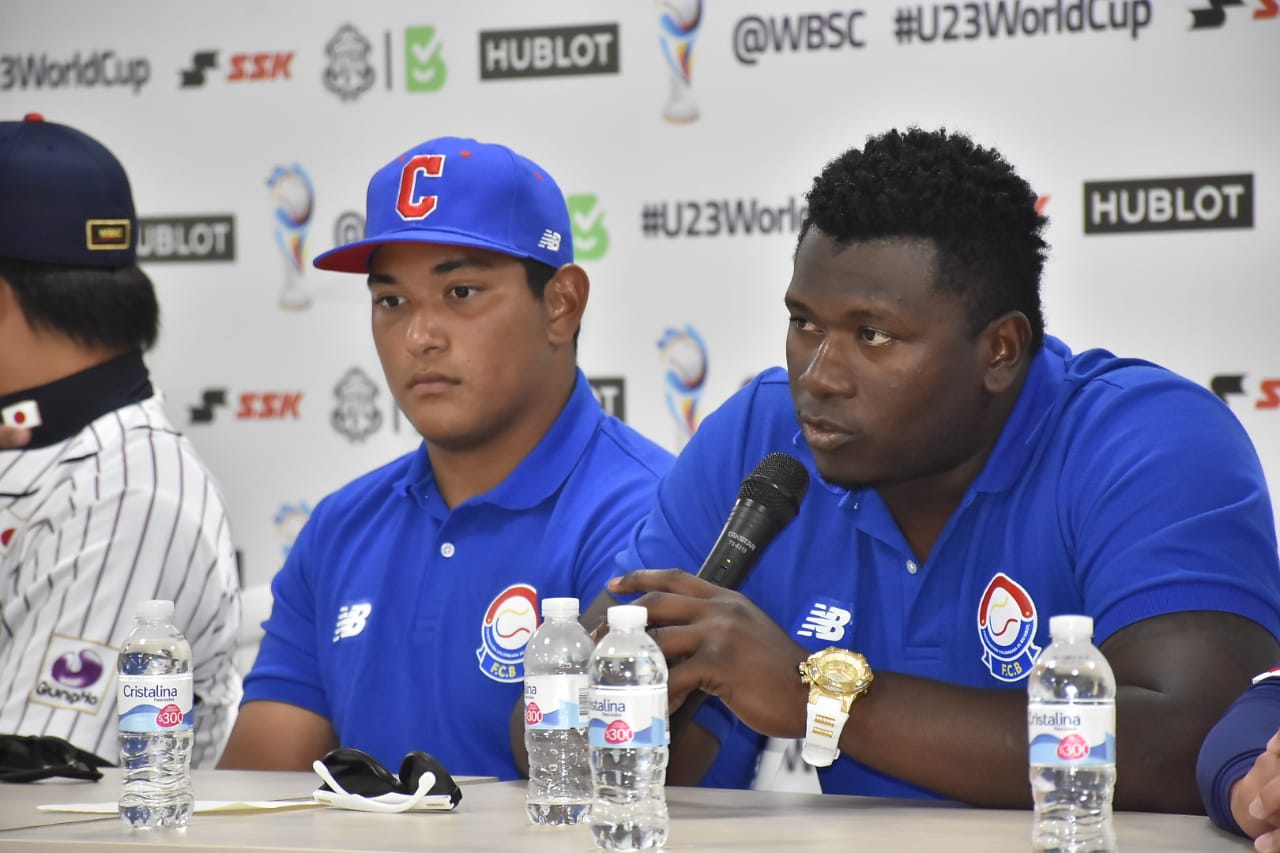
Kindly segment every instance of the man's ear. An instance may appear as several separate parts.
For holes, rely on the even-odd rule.
[[[6,322],[21,319],[26,320],[18,301],[16,293],[13,288],[4,277],[0,275],[0,327]]]
[[[572,346],[588,301],[590,285],[586,272],[575,264],[568,264],[559,268],[547,284],[543,296],[544,306],[548,323],[548,334],[551,344]]]
[[[1029,358],[1029,348],[1031,337],[1030,323],[1020,311],[1012,311],[992,321],[981,333],[982,341],[981,349],[983,361],[985,387],[992,394],[1002,393],[1016,386],[1026,369]]]

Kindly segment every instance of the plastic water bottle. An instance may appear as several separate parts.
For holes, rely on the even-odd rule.
[[[609,632],[597,646],[590,660],[590,703],[589,736],[594,795],[589,818],[596,846],[611,850],[637,850],[661,847],[667,840],[669,821],[664,785],[668,756],[667,683],[668,669],[663,653],[645,630],[647,610],[642,606],[625,605],[608,608]]]
[[[1033,850],[1067,853],[1112,853],[1116,848],[1112,819],[1112,801],[1115,778],[1115,679],[1108,661],[1092,643],[1093,620],[1088,616],[1064,615],[1050,618],[1051,643],[1036,659],[1028,680],[1028,719],[1031,785],[1034,801]]]
[[[527,810],[532,823],[550,825],[579,824],[591,808],[592,786],[587,735],[588,664],[594,643],[578,621],[579,603],[577,598],[549,598],[542,601],[543,624],[533,633],[524,650],[525,742],[529,765],[529,782],[526,795]]]
[[[134,828],[182,827],[187,824],[195,804],[189,769],[194,726],[192,656],[188,642],[173,622],[174,604],[167,600],[140,601],[136,610],[136,624],[124,642],[117,659],[120,761],[124,779],[117,810],[125,823]]]

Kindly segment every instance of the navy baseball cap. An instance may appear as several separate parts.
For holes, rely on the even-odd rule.
[[[556,268],[573,261],[571,226],[565,199],[551,175],[532,161],[506,147],[465,138],[443,137],[424,142],[400,155],[376,172],[368,185],[365,237],[318,255],[312,263],[319,269],[366,274],[373,250],[387,243],[416,242],[476,247],[541,262]]]
[[[89,136],[70,127],[45,121],[41,115],[30,113],[21,121],[0,121],[0,245],[0,257],[85,267],[118,268],[135,263],[136,217],[129,181],[121,164],[107,148]]]

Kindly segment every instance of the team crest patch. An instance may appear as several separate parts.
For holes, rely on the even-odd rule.
[[[516,584],[506,588],[494,598],[487,609],[481,628],[482,646],[476,650],[480,670],[487,677],[495,681],[506,683],[521,682],[524,677],[524,652],[526,644],[537,626],[538,601],[536,590],[527,584]]]
[[[86,248],[92,251],[107,251],[128,250],[131,244],[131,233],[132,221],[127,219],[91,219],[86,221]]]
[[[1252,683],[1257,684],[1269,680],[1280,678],[1280,667],[1275,667],[1267,671],[1256,676],[1252,679]]]
[[[50,638],[39,672],[36,684],[29,697],[32,702],[92,715],[98,714],[104,706],[109,704],[112,696],[108,691],[114,676],[116,651],[114,647],[82,638],[54,634]]]
[[[1035,604],[1024,588],[1003,573],[997,573],[987,585],[977,612],[978,634],[984,649],[982,660],[994,678],[1004,682],[1015,682],[1027,676],[1040,649],[1034,643],[1038,622]]]

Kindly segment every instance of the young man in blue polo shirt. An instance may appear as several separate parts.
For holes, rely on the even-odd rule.
[[[372,176],[367,195],[367,237],[315,258],[317,268],[368,275],[374,341],[393,396],[425,441],[420,448],[346,486],[319,503],[273,583],[274,606],[257,661],[245,682],[245,699],[221,767],[303,769],[336,745],[363,749],[394,770],[410,750],[429,751],[453,773],[517,777],[507,738],[508,715],[521,694],[524,646],[537,624],[540,598],[571,595],[590,602],[614,570],[614,554],[648,508],[657,479],[670,463],[670,454],[602,411],[576,361],[576,339],[588,296],[588,275],[573,262],[570,220],[564,199],[550,173],[506,147],[456,137],[428,140],[396,158]]]
[[[1001,156],[961,135],[915,130],[885,133],[831,161],[812,185],[788,291],[787,371],[767,370],[707,418],[660,486],[658,503],[619,561],[632,572],[611,583],[613,593],[639,594],[669,661],[673,709],[696,687],[716,696],[673,747],[671,782],[698,781],[719,739],[724,747],[708,781],[747,785],[763,737],[800,738],[826,792],[948,798],[989,806],[1029,806],[1025,679],[1055,614],[1088,614],[1118,680],[1116,808],[1199,812],[1194,761],[1203,736],[1233,698],[1280,653],[1280,572],[1272,508],[1257,456],[1235,416],[1208,391],[1157,366],[1095,350],[1077,354],[1044,333],[1038,286],[1045,252],[1035,194]],[[739,592],[718,589],[691,575],[715,541],[740,481],[766,453],[792,453],[815,477],[796,519],[772,542]],[[820,687],[819,668],[840,677]]]

